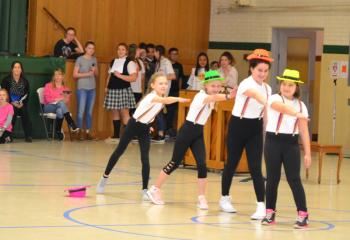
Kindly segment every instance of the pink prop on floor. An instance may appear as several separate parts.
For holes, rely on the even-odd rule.
[[[86,192],[87,188],[91,187],[89,186],[80,186],[82,187],[78,187],[68,188],[63,191],[68,192],[68,197],[72,197],[81,198],[86,197]]]

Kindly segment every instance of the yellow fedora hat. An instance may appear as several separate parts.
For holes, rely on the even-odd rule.
[[[300,80],[300,75],[299,71],[291,69],[285,69],[283,72],[282,76],[277,76],[276,78],[281,81],[288,81],[298,83],[304,83],[304,82]]]

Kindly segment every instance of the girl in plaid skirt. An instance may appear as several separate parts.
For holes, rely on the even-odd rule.
[[[121,121],[125,126],[130,118],[129,109],[135,108],[135,101],[133,93],[131,87],[130,82],[136,81],[137,75],[137,68],[136,63],[128,58],[128,47],[125,43],[121,43],[118,45],[117,52],[118,58],[114,59],[110,64],[109,75],[107,79],[106,94],[104,102],[104,108],[112,111],[112,117],[113,121],[114,133],[112,137],[105,141],[114,143],[119,141],[119,137]]]

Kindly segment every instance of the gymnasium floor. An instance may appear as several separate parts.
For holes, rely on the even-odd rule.
[[[210,211],[196,210],[197,187],[196,182],[196,172],[189,169],[180,169],[174,173],[164,188],[163,195],[167,205],[157,206],[141,201],[140,188],[140,165],[138,144],[130,144],[126,154],[122,157],[111,177],[105,195],[95,195],[95,186],[102,173],[107,160],[114,147],[103,142],[60,142],[35,141],[31,145],[20,142],[0,146],[0,240],[17,239],[35,240],[90,239],[111,240],[122,239],[286,239],[350,239],[347,235],[350,229],[350,211],[349,198],[350,194],[349,159],[344,159],[342,168],[340,185],[335,184],[336,156],[327,156],[324,163],[322,184],[318,185],[316,181],[317,161],[314,157],[309,181],[304,181],[311,221],[309,230],[296,230],[292,228],[296,213],[291,194],[284,176],[281,182],[279,191],[277,225],[272,227],[261,226],[259,222],[249,221],[249,216],[255,209],[255,199],[252,182],[239,182],[248,175],[242,175],[235,178],[231,192],[235,205],[239,212],[235,214],[219,212],[218,203],[220,192],[220,173],[209,173],[208,178],[209,182],[207,198],[210,203]],[[151,162],[151,185],[163,165],[170,159],[172,144],[168,143],[164,145],[152,145],[150,154]],[[87,198],[82,199],[65,197],[64,188],[79,185],[91,185]]]

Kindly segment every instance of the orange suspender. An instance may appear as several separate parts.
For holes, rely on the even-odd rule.
[[[140,121],[140,119],[153,109],[156,105],[152,105],[152,106],[139,116],[136,120],[136,121]],[[158,111],[154,116],[158,115],[158,114],[162,109],[162,108],[159,110]],[[150,121],[146,123],[148,123],[152,122],[152,121],[154,118]]]
[[[281,113],[280,112],[276,128],[275,134],[277,135],[279,132],[280,127],[282,122],[283,116],[285,114]],[[294,125],[293,132],[293,136],[294,136],[298,126],[297,127],[298,119],[299,118],[297,118]],[[298,98],[300,110],[300,113],[302,113],[302,105],[300,100]],[[284,104],[285,102],[283,96],[281,96],[281,97],[283,101]]]
[[[247,97],[244,104],[242,109],[240,118],[242,119],[247,108],[249,100],[250,100],[250,97]],[[268,89],[266,84],[264,83],[263,82],[266,92],[266,96],[268,101]],[[261,112],[259,118],[260,120],[263,117],[264,109],[266,107],[264,107]]]
[[[205,108],[207,104],[204,104],[204,105],[199,112],[195,119],[194,124],[196,124],[197,123]]]
[[[277,135],[279,132],[280,126],[282,122],[283,116],[283,115],[281,112],[279,115],[277,124],[275,134]],[[283,96],[280,95],[282,99],[283,103],[285,103]]]
[[[294,125],[293,132],[293,136],[294,136],[296,131],[298,127],[298,123],[299,119],[297,118]],[[298,98],[300,110],[300,113],[302,113],[302,105],[300,100]]]

